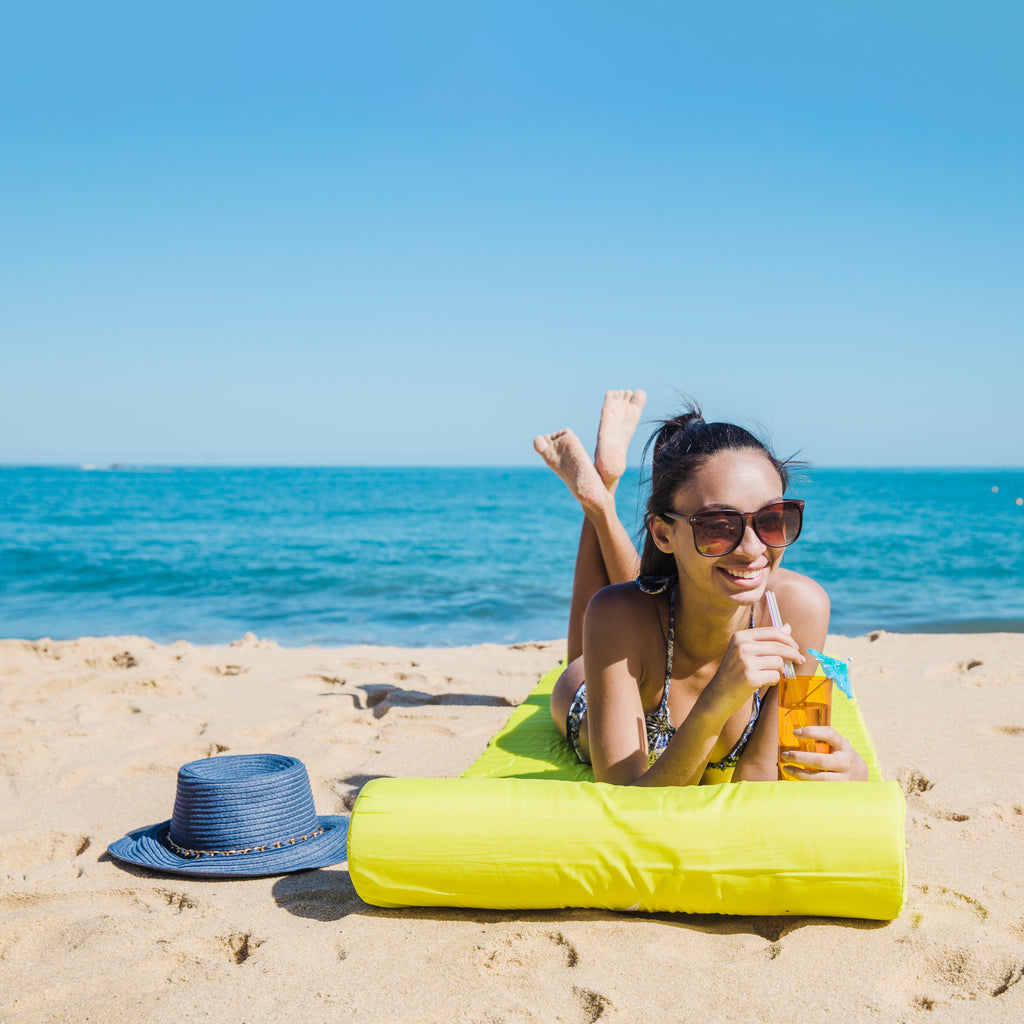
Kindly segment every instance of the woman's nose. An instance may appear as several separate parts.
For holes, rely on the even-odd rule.
[[[744,533],[737,550],[754,555],[759,555],[768,549],[755,530],[752,521],[749,517],[744,524]]]

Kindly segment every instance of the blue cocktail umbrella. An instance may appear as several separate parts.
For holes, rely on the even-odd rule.
[[[825,675],[849,698],[853,696],[850,682],[848,661],[842,660],[828,656],[819,651],[808,648],[808,653],[817,659]]]

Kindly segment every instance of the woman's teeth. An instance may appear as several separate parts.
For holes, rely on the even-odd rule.
[[[761,569],[744,571],[727,569],[723,570],[728,574],[736,578],[749,580],[758,578],[764,572],[763,568]]]

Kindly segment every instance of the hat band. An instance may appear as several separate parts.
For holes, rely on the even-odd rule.
[[[164,837],[166,844],[178,855],[188,858],[217,857],[216,856],[228,857],[283,848],[298,843],[317,838],[324,833],[323,825],[319,825],[311,833],[241,849],[227,850],[194,850],[181,847],[171,838],[169,833]]]

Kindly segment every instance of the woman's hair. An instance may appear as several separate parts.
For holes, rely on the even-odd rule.
[[[651,485],[644,524],[644,544],[641,558],[640,575],[667,576],[676,574],[674,555],[660,551],[655,544],[647,525],[652,518],[672,509],[672,501],[678,489],[689,481],[697,470],[719,452],[730,450],[750,450],[762,455],[778,471],[784,492],[789,482],[789,468],[799,464],[791,460],[779,460],[764,443],[743,427],[728,423],[706,423],[698,405],[690,400],[685,412],[663,422],[644,448],[644,462],[649,450],[653,449],[650,472]]]

